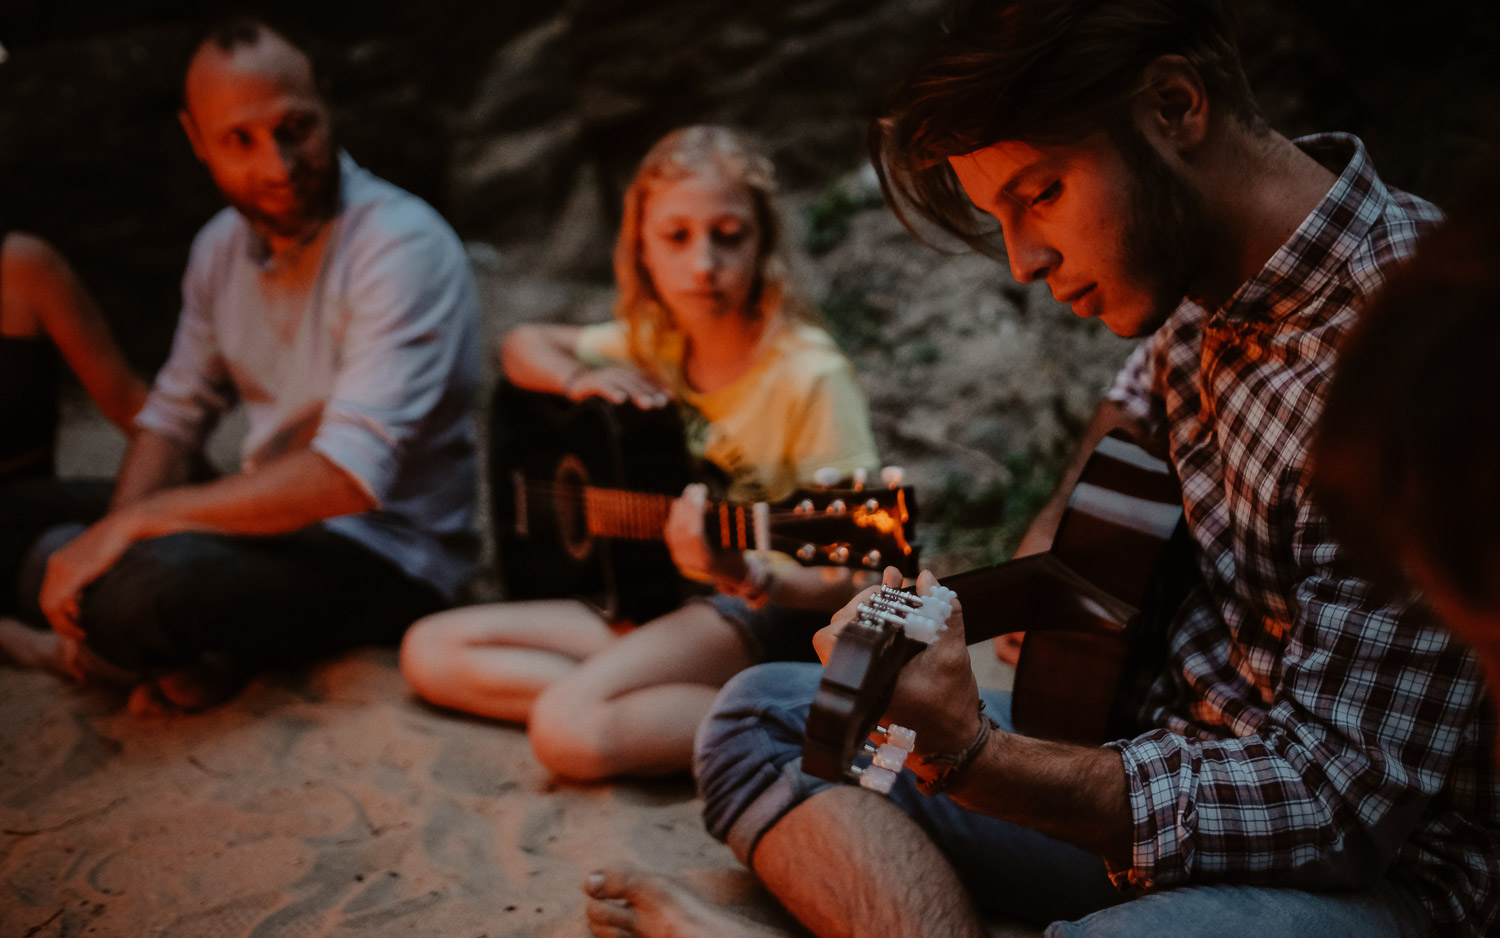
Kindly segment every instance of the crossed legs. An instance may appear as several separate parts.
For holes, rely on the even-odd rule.
[[[690,765],[694,732],[723,682],[752,662],[739,633],[708,603],[692,603],[619,637],[586,605],[569,601],[537,601],[452,610],[420,621],[409,631],[402,648],[402,671],[416,693],[434,704],[528,725],[532,747],[539,760],[556,774],[579,780],[596,780],[619,775],[658,775],[684,770]]]

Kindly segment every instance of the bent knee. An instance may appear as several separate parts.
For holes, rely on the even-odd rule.
[[[399,666],[402,676],[415,693],[427,700],[440,702],[444,695],[443,688],[451,683],[464,642],[450,613],[442,612],[421,618],[411,625],[404,634],[399,651]]]
[[[550,687],[537,698],[528,721],[528,737],[535,757],[550,773],[578,781],[600,781],[615,774],[610,742],[608,702],[581,700],[565,680]]]

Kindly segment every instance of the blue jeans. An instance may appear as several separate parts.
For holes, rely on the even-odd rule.
[[[1026,828],[966,810],[945,797],[925,797],[916,790],[910,773],[902,773],[889,799],[917,822],[949,860],[982,910],[991,915],[1047,926],[1047,936],[1184,936],[1264,938],[1268,935],[1391,938],[1424,935],[1430,926],[1421,910],[1400,894],[1320,894],[1291,889],[1218,885],[1184,887],[1130,899],[1111,885],[1100,857]],[[806,717],[822,671],[816,664],[772,663],[742,671],[725,686],[697,734],[694,763],[709,833],[728,844],[748,867],[760,837],[796,805],[832,785],[800,772],[800,754]],[[985,691],[986,712],[1009,730],[1009,694]]]

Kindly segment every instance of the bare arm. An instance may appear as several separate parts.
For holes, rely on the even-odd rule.
[[[134,432],[133,418],[145,401],[148,385],[132,371],[112,338],[97,306],[67,262],[44,240],[17,232],[5,240],[0,284],[4,284],[4,304],[21,318],[23,325],[32,326],[49,337],[100,410],[128,436]]]
[[[188,445],[150,430],[140,430],[132,438],[121,465],[111,503],[111,509],[115,510],[161,490],[187,484],[199,453]]]
[[[268,535],[292,531],[331,517],[365,511],[377,506],[373,497],[346,472],[315,451],[303,450],[274,461],[253,473],[229,476],[205,484],[147,489],[147,473],[180,470],[178,451],[157,448],[152,442],[133,470],[140,473],[142,490],[135,498],[120,503],[110,514],[51,557],[42,589],[40,605],[56,629],[68,638],[83,638],[76,625],[78,595],[85,586],[111,567],[133,542],[183,531],[199,531],[251,535]]]
[[[595,368],[580,362],[574,352],[581,327],[550,324],[526,324],[518,327],[506,336],[499,346],[498,357],[505,376],[519,387],[566,396],[574,401],[597,395],[620,405],[628,400],[643,408],[663,407],[671,398],[656,380],[631,365],[611,365]]]
[[[570,379],[579,375],[586,368],[573,353],[581,328],[574,326],[547,324],[527,324],[518,327],[506,335],[497,347],[497,357],[506,378],[516,385],[527,389],[565,395]]]

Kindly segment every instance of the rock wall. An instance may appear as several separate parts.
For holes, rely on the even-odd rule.
[[[804,267],[808,291],[864,375],[883,452],[912,469],[932,516],[959,533],[940,546],[960,565],[1003,551],[1128,347],[1093,324],[1078,324],[1038,286],[1023,288],[992,260],[939,254],[916,244],[885,211],[861,170],[866,123],[888,83],[935,30],[946,0],[538,0],[527,4],[472,0],[325,0],[316,4],[271,0],[269,9],[296,14],[325,45],[324,65],[344,141],[356,160],[435,203],[469,242],[483,286],[488,334],[533,319],[579,321],[608,315],[608,255],[620,193],[638,157],[661,133],[686,122],[717,121],[745,126],[764,139],[780,170],[796,240],[817,256]],[[148,372],[164,358],[175,319],[177,283],[192,234],[220,203],[176,125],[177,88],[192,18],[215,5],[188,0],[3,0],[0,35],[12,58],[0,68],[0,220],[42,232],[69,254],[99,296],[131,359]],[[1335,0],[1241,0],[1246,68],[1272,122],[1288,133],[1345,128],[1362,134],[1387,180],[1441,200],[1457,165],[1493,136],[1500,119],[1500,79],[1492,62],[1500,13],[1478,0],[1391,4]]]

